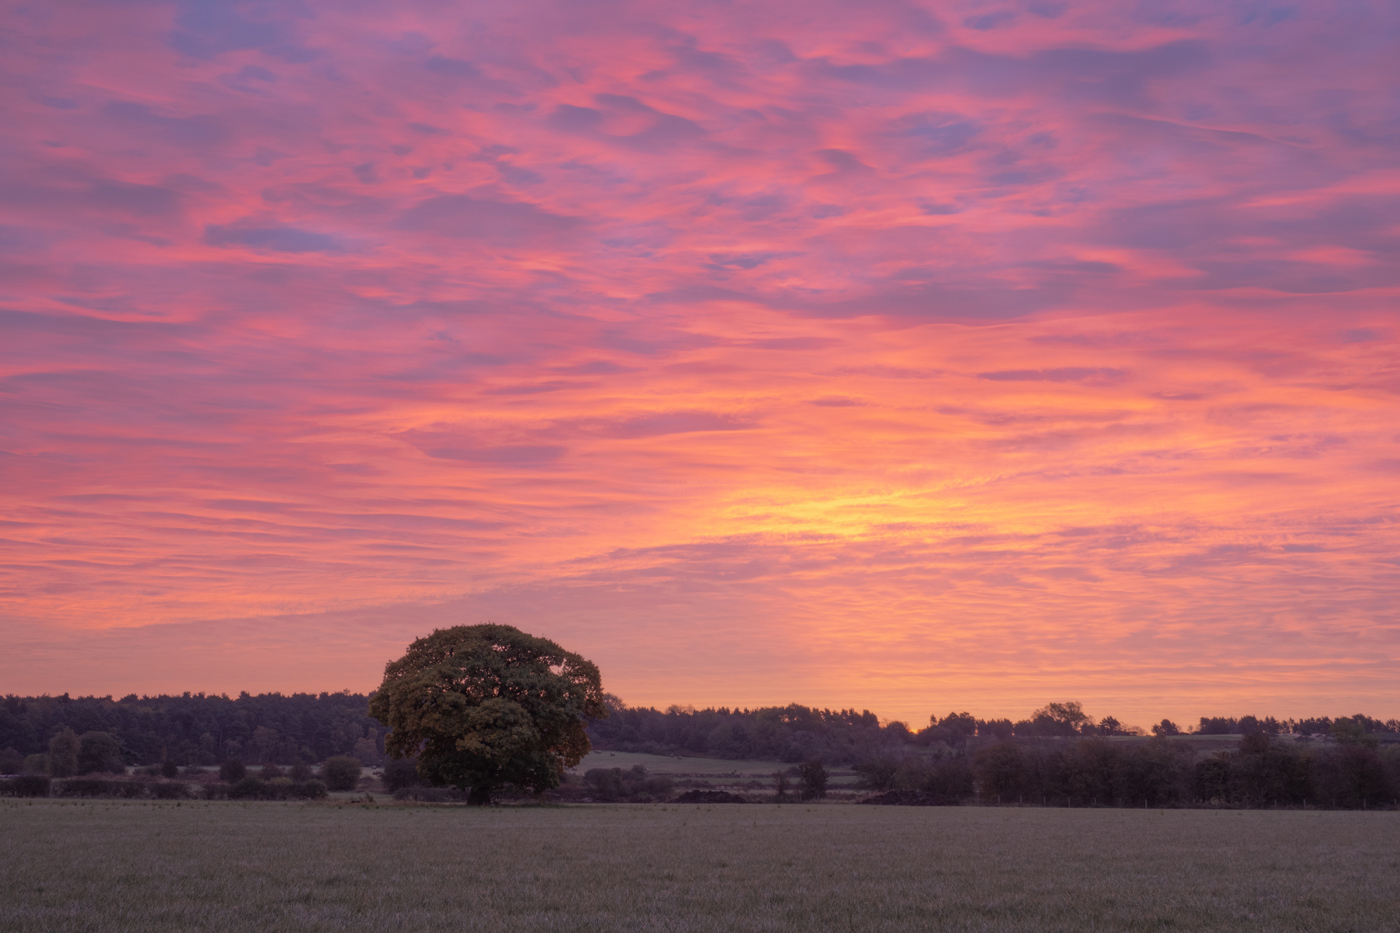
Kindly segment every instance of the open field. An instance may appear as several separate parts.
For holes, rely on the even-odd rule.
[[[1167,811],[819,806],[613,806],[491,809],[317,804],[62,802],[41,800],[0,803],[0,929],[11,931],[297,930],[667,931],[1083,931],[1087,930],[1372,931],[1400,929],[1400,813],[1171,810]]]
[[[739,760],[661,755],[633,752],[592,751],[574,770],[581,774],[592,768],[605,767],[629,768],[642,764],[650,773],[700,777],[717,776],[732,776],[767,780],[774,772],[791,768],[792,764],[773,761]]]

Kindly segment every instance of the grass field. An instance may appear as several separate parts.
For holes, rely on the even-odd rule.
[[[758,805],[705,807],[665,805],[494,808],[249,803],[36,802],[0,803],[0,930],[23,931],[525,931],[1090,931],[1095,930],[1400,931],[1400,812],[1168,811]]]

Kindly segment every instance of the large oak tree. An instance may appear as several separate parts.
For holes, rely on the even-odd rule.
[[[504,625],[484,624],[441,629],[412,643],[403,657],[386,665],[383,683],[370,700],[370,714],[391,729],[384,743],[392,758],[417,757],[419,773],[433,784],[470,788],[470,802],[484,805],[498,789],[508,785],[540,793],[558,785],[566,768],[576,766],[590,749],[585,722],[607,716],[597,666],[552,642]]]

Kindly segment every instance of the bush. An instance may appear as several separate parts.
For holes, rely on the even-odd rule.
[[[145,796],[146,784],[136,781],[117,780],[87,777],[55,781],[52,786],[53,796],[59,797],[137,799]]]
[[[221,781],[231,784],[235,784],[243,779],[246,775],[246,768],[242,761],[235,759],[228,759],[219,766],[219,776]]]
[[[313,771],[304,761],[298,760],[290,767],[289,776],[294,782],[300,783],[304,783],[311,780],[313,776]]]
[[[29,797],[49,797],[51,788],[49,778],[44,775],[22,775],[0,781],[0,796]]]
[[[285,773],[279,766],[271,762],[263,764],[258,776],[265,781],[270,781],[277,778],[287,777]]]
[[[47,754],[43,753],[36,753],[25,756],[23,767],[23,773],[33,775],[47,775],[49,771],[49,759]]]
[[[322,778],[330,791],[352,791],[356,789],[361,775],[362,766],[358,759],[348,756],[336,756],[326,759],[322,766]]]
[[[668,799],[673,787],[673,780],[667,775],[649,775],[645,767],[638,765],[626,771],[619,768],[594,768],[585,773],[583,780],[585,787],[593,797],[607,802],[625,800],[644,802]]]
[[[187,784],[179,783],[154,783],[149,786],[154,797],[161,800],[184,799],[189,796]]]
[[[292,784],[290,790],[291,796],[303,799],[324,799],[327,795],[327,786],[319,780],[309,780],[304,782]]]
[[[168,779],[172,779],[178,776],[179,772],[179,766],[173,761],[167,759],[160,766],[160,775]]]
[[[262,799],[268,797],[268,784],[253,776],[245,776],[230,787],[227,792],[229,799],[241,800]]]

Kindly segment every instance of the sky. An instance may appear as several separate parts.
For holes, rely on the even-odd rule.
[[[1080,699],[1089,713],[1139,724],[1209,715],[1400,714],[1400,6],[1386,2],[660,2],[521,0],[506,2],[0,2],[0,693],[370,690],[411,640],[441,626],[496,621],[551,638],[600,664],[605,688],[633,704],[852,706],[918,724],[954,708],[1018,718],[1051,700]]]

